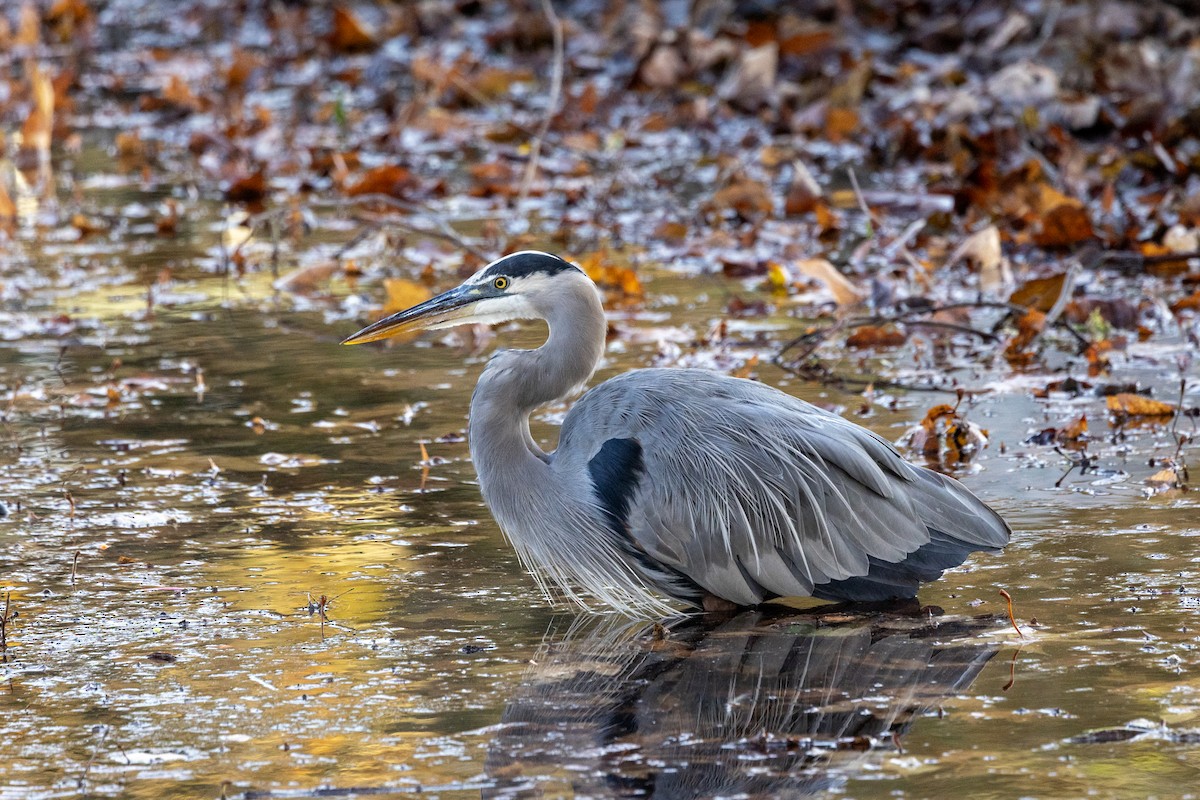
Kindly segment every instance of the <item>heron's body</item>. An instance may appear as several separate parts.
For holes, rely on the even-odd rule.
[[[589,379],[603,353],[606,323],[596,288],[584,274],[563,260],[541,253],[518,253],[491,264],[457,290],[369,327],[347,341],[368,341],[433,317],[433,326],[533,316],[549,323],[549,339],[540,349],[499,351],[485,368],[470,404],[469,441],[484,500],[527,567],[578,600],[580,590],[628,613],[667,611],[662,595],[698,607],[713,599],[751,606],[776,597],[810,596],[859,602],[913,597],[921,582],[933,580],[977,550],[996,550],[1008,541],[1009,529],[1002,519],[958,482],[905,461],[885,440],[855,424],[763,384],[694,369],[644,369],[622,374],[588,391],[567,414],[555,452],[543,453],[529,433],[529,416],[538,406],[566,397]]]

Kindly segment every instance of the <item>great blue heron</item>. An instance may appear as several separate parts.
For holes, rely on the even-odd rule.
[[[1011,531],[1002,518],[955,480],[906,462],[886,441],[858,425],[766,385],[697,369],[638,369],[610,379],[584,394],[565,417],[556,451],[545,453],[530,435],[529,416],[539,406],[569,396],[591,378],[605,347],[606,321],[597,287],[578,267],[554,255],[526,250],[495,260],[452,290],[374,323],[345,340],[345,344],[367,343],[405,331],[538,318],[549,325],[548,341],[534,350],[500,350],[488,361],[470,402],[469,445],[484,500],[525,566],[546,590],[549,583],[586,606],[581,590],[629,615],[675,612],[656,592],[692,607],[712,609],[755,605],[777,597],[806,596],[852,602],[914,597],[921,582],[933,580],[977,550],[995,551],[1007,542]]]

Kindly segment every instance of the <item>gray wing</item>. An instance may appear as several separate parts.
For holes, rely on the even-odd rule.
[[[588,392],[566,416],[555,461],[563,468],[589,472],[598,501],[618,535],[626,536],[632,553],[670,577],[650,576],[676,597],[695,603],[695,594],[677,590],[683,577],[708,593],[748,606],[776,596],[818,596],[832,599],[873,600],[914,596],[919,582],[933,579],[974,551],[1000,548],[1011,534],[1003,520],[958,482],[906,462],[886,441],[857,425],[765,385],[699,370],[649,369],[620,375]]]

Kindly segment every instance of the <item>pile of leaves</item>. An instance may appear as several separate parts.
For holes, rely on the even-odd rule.
[[[389,5],[247,4],[236,12],[202,0],[25,0],[0,12],[0,116],[6,156],[0,171],[0,227],[11,263],[33,260],[40,242],[117,239],[142,222],[160,238],[196,237],[205,255],[154,273],[162,287],[189,270],[245,276],[270,270],[286,296],[365,319],[361,296],[402,307],[503,252],[534,246],[573,256],[618,302],[643,303],[648,267],[725,275],[740,288],[728,317],[786,315],[801,320],[801,335],[769,355],[797,375],[854,390],[891,386],[975,394],[1006,386],[1047,398],[1090,395],[1115,440],[1140,420],[1172,440],[1153,486],[1183,487],[1196,410],[1193,352],[1200,340],[1200,23],[1179,4],[1109,0],[964,5],[952,2],[689,3],[435,0]],[[161,201],[135,211],[114,208],[76,179],[97,148],[115,171]],[[920,452],[944,451],[949,430],[956,460],[984,443],[982,432],[938,405],[927,416]],[[1076,447],[1087,469],[1086,436],[1073,416],[1030,442]],[[216,242],[185,222],[216,202],[236,212]],[[10,275],[4,296],[20,304],[35,287]]]

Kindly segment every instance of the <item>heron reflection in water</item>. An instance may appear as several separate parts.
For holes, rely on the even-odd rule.
[[[670,614],[677,610],[669,601],[708,610],[753,606],[778,597],[805,596],[847,601],[878,601],[915,596],[919,585],[962,563],[973,550],[997,551],[1011,535],[1004,520],[955,480],[906,462],[886,441],[862,427],[762,383],[695,369],[641,369],[619,375],[588,391],[566,415],[556,451],[545,453],[530,435],[529,416],[538,407],[570,395],[590,379],[604,351],[607,326],[598,291],[586,274],[563,258],[539,252],[519,252],[490,263],[455,289],[377,322],[346,339],[345,344],[369,342],[405,331],[533,318],[547,321],[550,335],[539,349],[497,351],[482,373],[470,404],[469,443],[484,500],[523,562],[539,581],[584,604],[589,595],[629,615]]]
[[[926,712],[967,689],[998,648],[972,636],[998,627],[996,618],[945,620],[892,616],[823,626],[817,617],[769,617],[758,611],[747,611],[731,618],[691,617],[662,636],[651,626],[614,627],[594,622],[561,637],[549,636],[517,694],[508,704],[487,755],[488,798],[558,796],[687,798],[710,797],[787,798],[836,790],[865,769],[898,752],[900,739]]]

